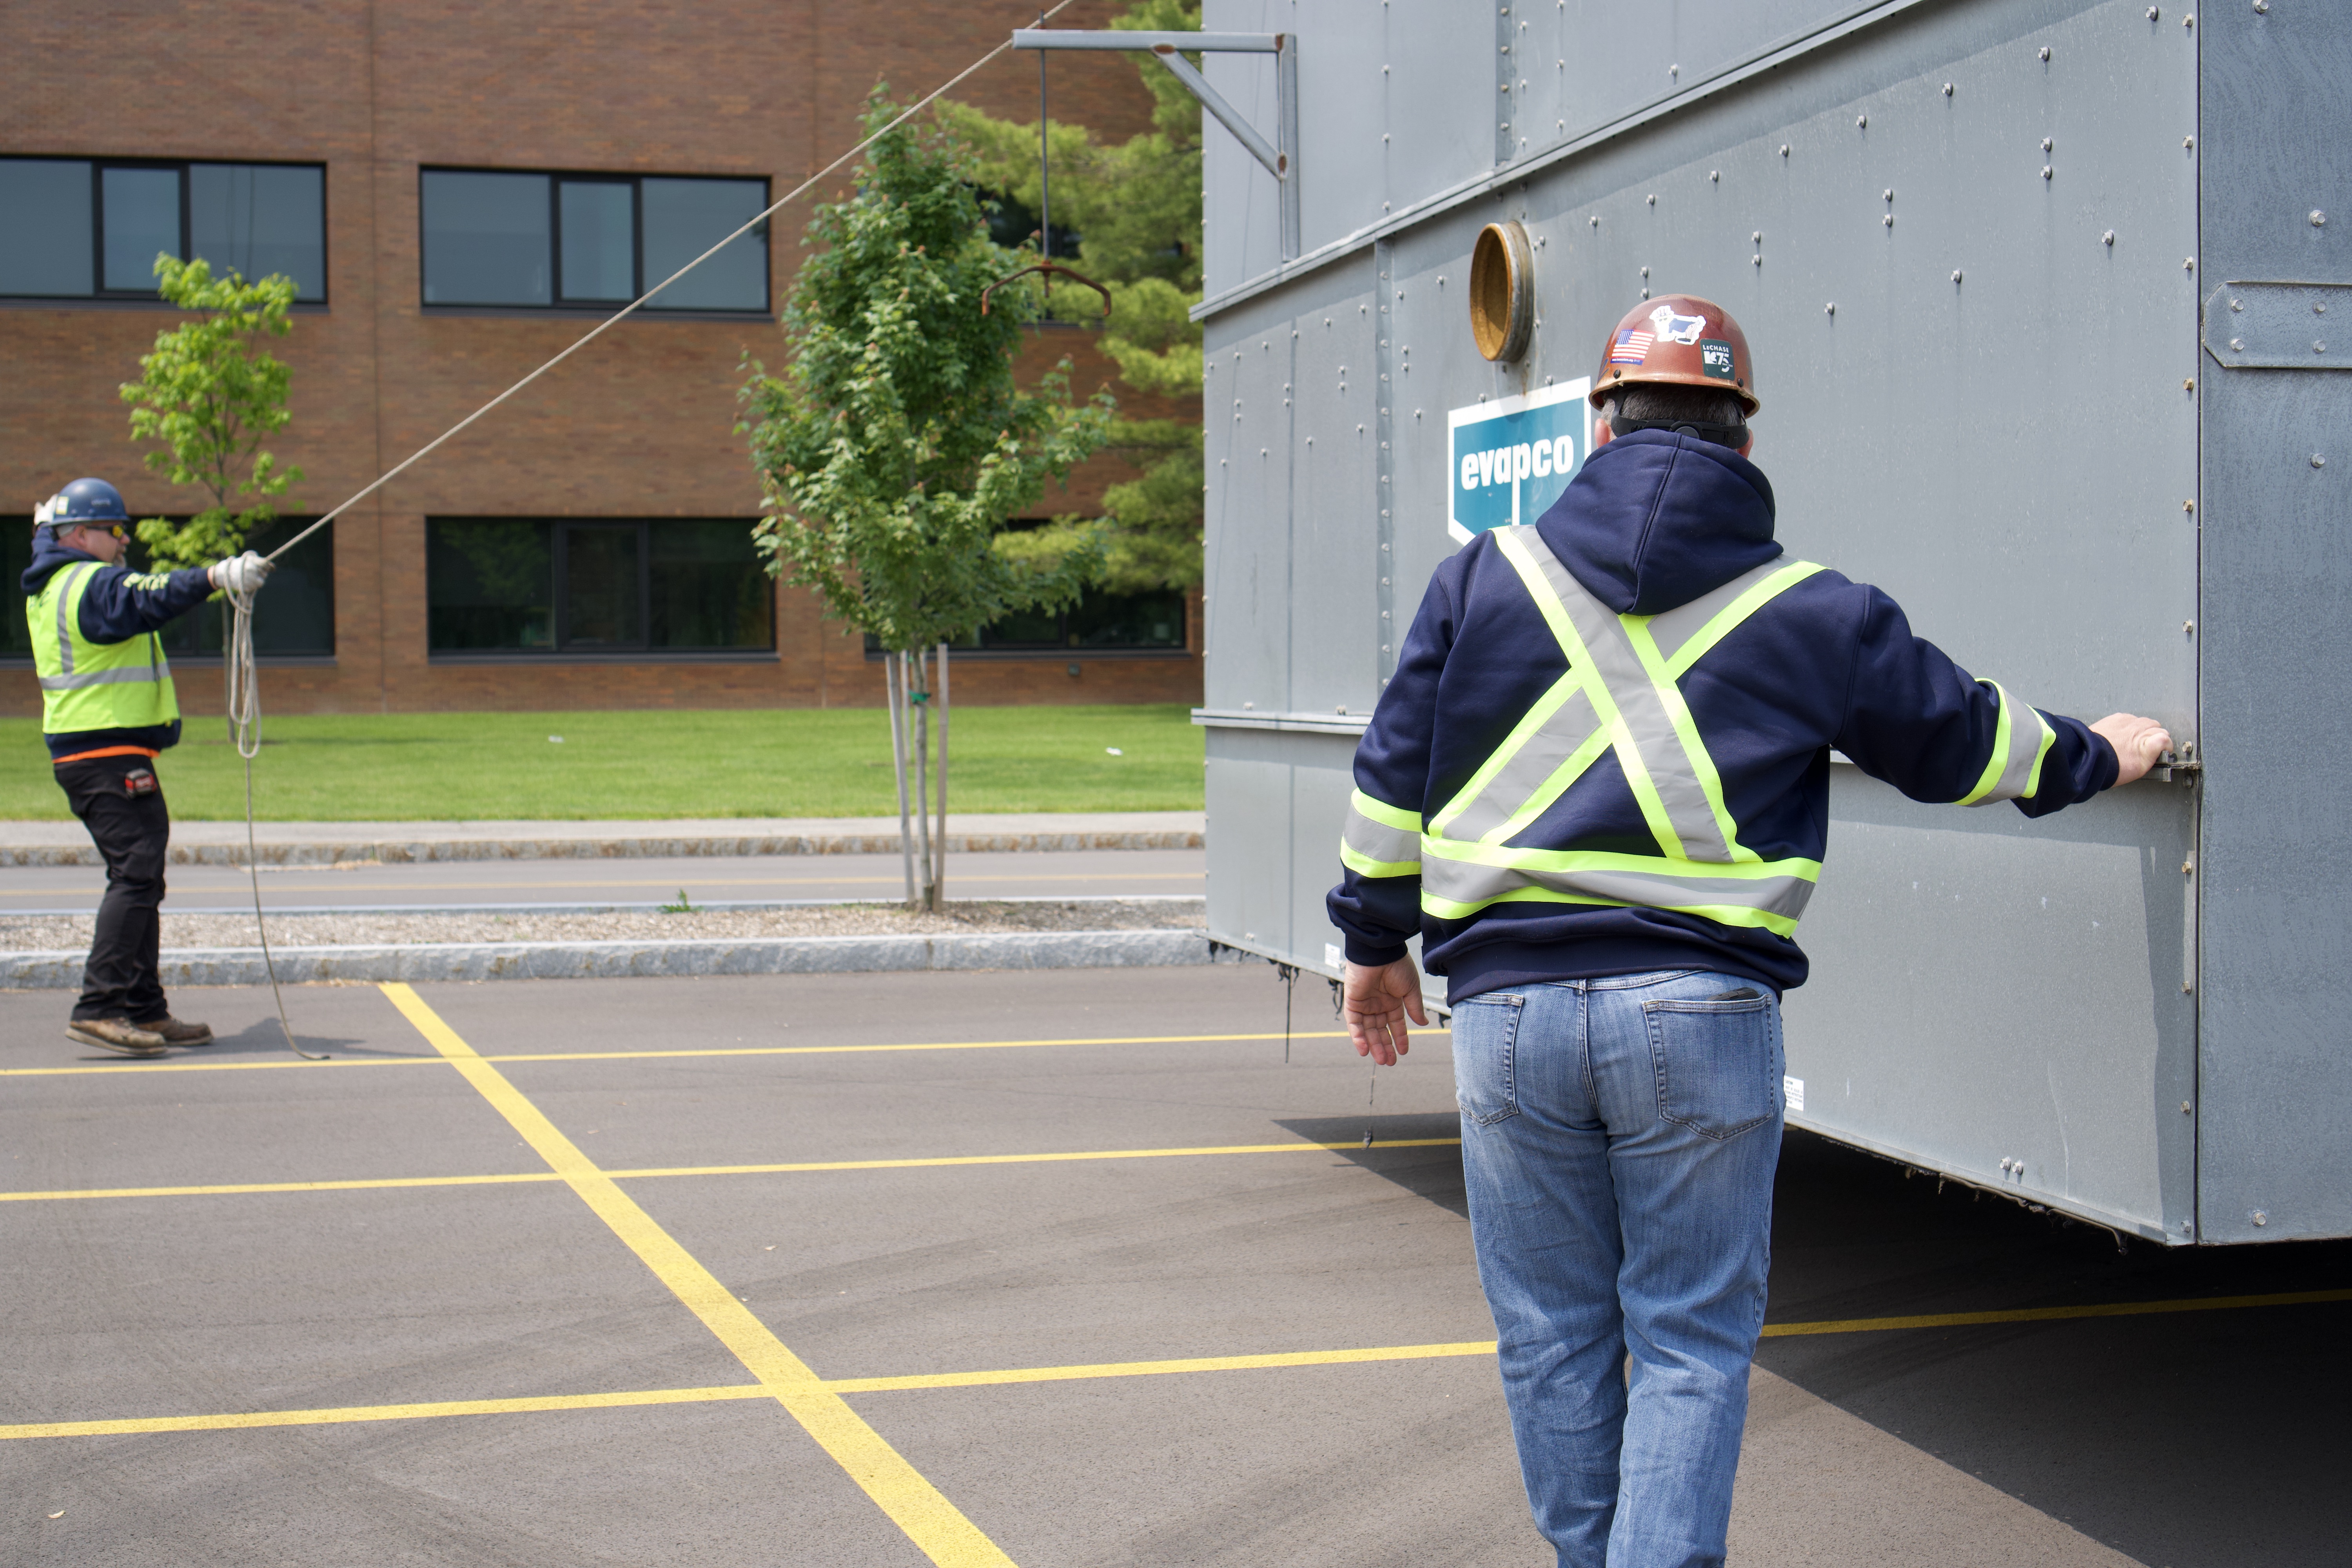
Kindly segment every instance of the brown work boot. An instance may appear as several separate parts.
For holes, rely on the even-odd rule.
[[[197,1047],[214,1043],[215,1035],[207,1024],[181,1022],[168,1015],[158,1019],[140,1022],[134,1026],[160,1036],[168,1047]]]
[[[151,1057],[163,1054],[167,1046],[163,1036],[122,1018],[70,1021],[67,1032],[68,1037],[79,1043],[134,1057]]]

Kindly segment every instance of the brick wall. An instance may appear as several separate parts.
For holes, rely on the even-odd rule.
[[[510,0],[170,4],[158,0],[16,0],[0,78],[0,153],[311,161],[327,164],[329,296],[277,350],[292,368],[294,422],[273,447],[308,476],[288,510],[331,507],[569,342],[591,323],[574,315],[425,314],[419,304],[417,171],[420,163],[769,176],[779,195],[856,141],[858,108],[878,77],[904,98],[929,90],[1036,15],[1034,5],[922,0],[884,10],[853,0],[684,5],[579,0],[557,7]],[[776,357],[772,322],[632,319],[335,523],[337,658],[270,668],[265,688],[273,711],[878,704],[879,669],[801,592],[779,592],[776,658],[738,662],[436,664],[425,657],[425,518],[428,516],[754,516],[761,497],[732,422],[742,353]],[[139,513],[188,510],[187,499],[141,468],[116,388],[173,314],[154,306],[0,307],[0,511],[16,511],[84,472],[113,479]],[[1193,604],[1188,656],[1080,656],[967,658],[955,672],[959,701],[1198,701],[1200,616]],[[1147,128],[1150,100],[1122,57],[1065,53],[1052,61],[1054,111],[1118,138]],[[1006,55],[967,83],[958,96],[1007,116],[1035,113],[1035,55]],[[1070,355],[1081,395],[1116,374],[1083,329],[1042,328],[1023,356],[1024,375]],[[1108,456],[1088,465],[1042,507],[1084,512],[1130,470]],[[779,299],[795,262],[806,207],[780,214],[770,256]],[[218,671],[185,668],[178,685],[192,711],[218,710]],[[29,677],[0,676],[0,713],[39,710]],[[1137,417],[1197,417],[1197,403],[1125,396]],[[1099,27],[1117,4],[1080,0],[1054,25]]]

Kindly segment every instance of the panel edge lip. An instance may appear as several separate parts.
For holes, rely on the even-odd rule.
[[[1871,0],[1841,16],[1784,37],[1685,88],[1665,94],[1555,143],[1526,159],[1450,186],[1301,256],[1204,299],[1189,309],[1189,320],[1202,323],[1217,312],[1333,265],[1369,245],[1462,206],[1684,109],[1707,101],[1730,89],[1928,3],[1932,0]]]
[[[2284,356],[2274,345],[2263,344],[2250,350],[2234,346],[2240,340],[2215,341],[2220,329],[2214,321],[2221,300],[2234,289],[2252,296],[2256,291],[2288,290],[2352,294],[2352,282],[2315,279],[2246,279],[2223,280],[2206,296],[2200,310],[2200,343],[2205,353],[2224,370],[2280,370],[2325,372],[2352,369],[2352,363]],[[2326,353],[2320,340],[2315,340],[2315,353]]]
[[[1213,729],[1238,729],[1362,735],[1370,721],[1370,714],[1328,714],[1291,711],[1197,708],[1191,710],[1191,722],[1196,726]]]
[[[1890,1143],[1838,1130],[1830,1124],[1802,1116],[1784,1113],[1784,1124],[1848,1146],[2021,1205],[2032,1205],[2115,1232],[2174,1247],[2196,1244],[2202,1237],[2174,1237],[2159,1226],[2107,1210],[2078,1198],[2040,1191],[2029,1193],[1987,1182],[1932,1157]]]

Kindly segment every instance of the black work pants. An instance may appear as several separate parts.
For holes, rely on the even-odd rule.
[[[95,758],[57,765],[55,773],[74,814],[87,826],[107,866],[108,884],[98,913],[81,994],[71,1016],[76,1021],[124,1017],[135,1023],[152,1023],[169,1015],[160,978],[160,905],[164,897],[169,827],[168,809],[160,788],[134,795],[125,781],[135,772],[153,773],[152,760],[138,754]]]

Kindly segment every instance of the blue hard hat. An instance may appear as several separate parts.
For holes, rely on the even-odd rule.
[[[116,488],[103,479],[84,477],[69,483],[42,505],[47,521],[58,527],[68,527],[86,522],[127,522],[129,519],[123,500]]]

